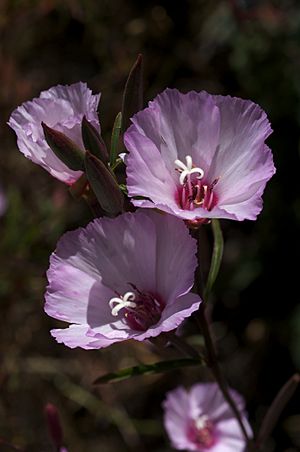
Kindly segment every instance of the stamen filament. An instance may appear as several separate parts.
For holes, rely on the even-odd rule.
[[[177,159],[175,160],[174,164],[177,166],[180,173],[179,181],[181,185],[184,185],[186,177],[188,179],[191,174],[198,174],[197,179],[202,179],[204,175],[204,170],[199,167],[197,167],[193,166],[192,157],[188,155],[184,158],[186,159],[186,164],[184,164],[181,160]]]
[[[109,305],[111,309],[111,313],[113,316],[117,316],[120,310],[124,308],[136,308],[137,304],[134,302],[135,298],[135,294],[132,292],[126,292],[123,296],[110,298]]]

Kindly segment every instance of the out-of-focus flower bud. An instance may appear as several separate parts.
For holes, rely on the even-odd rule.
[[[45,412],[46,420],[50,437],[56,449],[60,452],[66,451],[66,450],[63,446],[63,433],[60,420],[59,414],[57,409],[53,404],[49,403],[45,406]]]

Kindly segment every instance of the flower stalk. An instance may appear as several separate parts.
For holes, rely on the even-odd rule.
[[[250,439],[241,417],[241,415],[234,401],[229,392],[227,383],[224,376],[218,361],[216,352],[208,321],[205,310],[205,305],[206,304],[202,303],[198,312],[199,314],[198,319],[203,335],[207,352],[207,363],[211,370],[215,379],[218,384],[221,391],[224,397],[228,404],[231,408],[234,414],[244,436],[246,441],[249,442]]]
[[[207,354],[206,358],[207,364],[210,368],[217,383],[225,399],[232,410],[240,427],[245,439],[248,443],[250,439],[241,417],[241,415],[234,401],[229,392],[227,383],[220,366],[218,362],[217,354],[214,343],[208,319],[206,313],[206,304],[219,271],[223,254],[223,246],[224,242],[221,228],[218,220],[212,220],[212,226],[214,241],[213,250],[210,268],[206,285],[204,290],[203,303],[201,304],[196,316],[196,320],[200,327],[204,338]],[[199,260],[199,242],[198,244],[198,262]],[[198,242],[199,240],[199,233],[198,235]]]
[[[213,219],[211,223],[212,227],[214,241],[213,248],[211,263],[206,285],[204,291],[203,295],[204,301],[208,301],[214,284],[216,279],[219,272],[220,267],[223,255],[224,243],[222,231],[220,225],[219,219]]]
[[[283,410],[294,394],[300,382],[300,374],[296,373],[286,382],[277,395],[270,406],[264,419],[261,426],[260,430],[258,434],[257,443],[257,448],[260,449],[269,437],[271,434]]]

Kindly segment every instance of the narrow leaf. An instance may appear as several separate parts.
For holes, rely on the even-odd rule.
[[[106,374],[98,378],[94,382],[94,384],[101,384],[115,382],[123,380],[128,379],[135,376],[156,374],[174,370],[186,367],[196,366],[201,364],[200,359],[193,359],[188,358],[184,359],[180,359],[164,361],[159,362],[152,364],[143,364],[123,369],[119,371]]]
[[[124,197],[114,177],[108,168],[103,164],[104,163],[88,151],[86,151],[85,162],[86,176],[97,198],[100,205],[104,211],[113,216],[115,216],[123,210]]]
[[[212,227],[214,239],[213,251],[210,268],[208,277],[206,285],[204,292],[204,300],[207,301],[211,292],[213,286],[217,277],[220,267],[222,259],[223,254],[223,250],[224,244],[222,232],[219,221],[220,220],[214,219],[212,221]]]
[[[118,150],[119,138],[121,129],[122,119],[122,114],[123,113],[119,112],[115,119],[113,127],[111,139],[110,160],[110,165],[112,168],[117,159],[118,155]]]
[[[300,382],[300,374],[294,374],[281,389],[270,406],[262,423],[262,425],[258,435],[257,443],[259,446],[264,444],[264,442],[268,439],[274,428],[283,410],[292,397],[298,386]]]
[[[84,170],[84,151],[79,148],[73,141],[61,132],[58,131],[49,127],[45,123],[41,122],[43,129],[45,138],[47,143],[51,149],[55,154],[66,166],[72,170]]]
[[[122,133],[129,127],[130,123],[130,119],[132,116],[143,108],[143,58],[141,54],[139,54],[137,59],[132,68],[129,74],[125,87],[123,96],[122,111]]]
[[[93,125],[87,120],[85,116],[83,116],[81,127],[82,133],[82,137],[85,149],[90,151],[94,155],[100,159],[103,163],[108,164],[108,152],[104,141],[101,136]]]

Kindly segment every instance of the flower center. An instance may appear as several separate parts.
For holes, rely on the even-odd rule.
[[[119,295],[110,299],[109,304],[111,310],[111,314],[116,317],[122,311],[123,320],[132,329],[140,331],[145,331],[160,320],[162,311],[164,309],[164,305],[158,297],[146,292],[139,291],[136,287],[131,284],[134,288],[136,292],[126,292],[123,296]]]
[[[195,207],[201,207],[209,211],[216,205],[217,201],[216,194],[212,191],[218,180],[217,178],[212,184],[205,184],[203,180],[204,172],[200,167],[194,167],[191,156],[187,155],[185,158],[186,160],[186,164],[179,160],[175,160],[176,169],[180,174],[179,180],[180,184],[177,193],[177,201],[181,208],[185,210],[194,210]]]
[[[214,426],[207,415],[202,415],[195,419],[190,429],[190,434],[189,434],[191,441],[195,443],[198,446],[202,448],[207,449],[211,448],[216,442],[216,438],[214,430]]]

